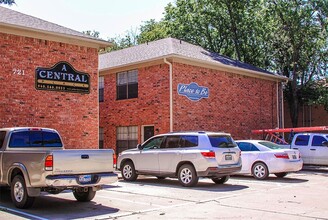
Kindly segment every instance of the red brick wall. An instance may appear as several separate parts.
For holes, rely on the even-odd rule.
[[[328,124],[328,113],[324,108],[324,106],[320,105],[306,106],[306,105],[300,107],[299,112],[298,123],[298,127],[302,127],[321,126],[327,126]],[[289,107],[287,102],[285,102],[284,105],[284,113],[285,125],[284,123],[285,128],[292,128],[293,126],[291,120]]]
[[[276,82],[253,78],[230,73],[198,67],[176,63],[173,63],[173,69],[174,123],[173,128],[175,131],[192,130],[204,130],[223,131],[231,133],[235,139],[244,138],[251,138],[251,129],[256,129],[276,127],[277,123],[276,90]],[[116,142],[116,126],[139,126],[139,143],[140,141],[141,125],[154,125],[155,129],[159,129],[159,133],[169,132],[169,70],[168,65],[162,64],[138,69],[139,91],[139,97],[135,99],[123,100],[116,101],[116,74],[110,74],[105,76],[104,102],[100,104],[100,126],[104,128],[104,144],[105,148],[115,148]],[[210,94],[208,99],[202,99],[199,101],[191,101],[184,96],[180,96],[177,92],[178,83],[188,84],[195,81],[198,85],[208,87]]]
[[[116,74],[109,74],[104,77],[104,102],[100,103],[100,127],[104,127],[104,147],[116,149],[116,127],[121,126],[130,126],[153,125],[161,133],[170,131],[169,130],[169,69],[167,65],[164,64],[160,65],[142,68],[138,69],[138,98],[123,100],[116,100]],[[137,133],[141,134],[141,127],[139,127],[139,132]],[[139,134],[139,143],[142,140]]]
[[[54,128],[59,131],[63,139],[66,148],[98,148],[98,92],[97,88],[98,80],[98,56],[97,49],[56,42],[42,40],[0,33],[0,82],[1,86],[0,109],[0,127],[25,126],[47,127]],[[51,67],[59,61],[65,61],[70,63],[77,71],[84,72],[89,74],[91,83],[90,94],[85,94],[35,90],[35,69],[38,67]],[[13,69],[19,69],[24,70],[24,75],[14,74]]]
[[[271,128],[276,127],[277,123],[276,88],[276,83],[274,82],[225,72],[187,65],[174,63],[174,94],[174,130],[200,130],[223,131],[230,133],[236,139],[251,138],[251,129]],[[191,101],[184,96],[179,95],[176,90],[178,83],[188,84],[194,82],[201,86],[209,87],[209,98],[198,101]]]

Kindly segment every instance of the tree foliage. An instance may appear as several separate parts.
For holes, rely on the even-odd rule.
[[[122,49],[129,47],[134,46],[138,44],[138,37],[137,30],[130,29],[128,32],[127,30],[124,36],[121,36],[119,35],[114,38],[109,38],[108,40],[111,42],[113,42],[113,47],[109,48],[109,51],[117,50]]]
[[[0,0],[0,4],[4,4],[11,5],[15,4],[15,0]]]
[[[156,40],[165,38],[170,36],[168,26],[165,21],[157,22],[156,23],[155,19],[151,19],[151,20],[144,22],[144,24],[140,26],[140,33],[137,37],[137,41],[139,45],[140,44]]]
[[[263,10],[261,7],[260,1],[256,0],[176,0],[176,6],[169,4],[165,9],[165,16],[164,20],[169,27],[170,35],[177,38],[182,39],[194,44],[199,45],[207,49],[236,59],[248,63],[265,68],[268,61],[266,54],[267,50],[265,41],[266,25],[261,14]]]
[[[94,31],[89,30],[81,32],[83,33],[96,38],[100,38],[100,32],[93,30]]]
[[[328,76],[327,61],[328,56],[327,25],[328,4],[327,1],[308,0],[287,1],[289,0],[268,0],[265,5],[268,9],[266,16],[270,18],[272,22],[272,39],[268,42],[271,44],[272,56],[272,68],[290,78],[291,81],[287,84],[285,96],[290,106],[290,115],[292,120],[293,126],[297,126],[299,108],[301,104],[317,103],[319,97],[324,97],[327,90],[319,83],[321,79]],[[312,92],[317,91],[315,96]]]

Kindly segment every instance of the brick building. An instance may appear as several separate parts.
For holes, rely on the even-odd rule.
[[[234,138],[250,138],[252,129],[271,128],[278,127],[281,123],[282,106],[281,101],[281,82],[286,81],[286,78],[238,61],[207,51],[200,47],[172,38],[164,39],[100,55],[99,59],[100,89],[100,141],[105,148],[114,148],[119,152],[127,148],[135,147],[137,143],[142,142],[154,134],[172,131],[191,130],[206,130],[223,131],[231,133]]]
[[[2,94],[0,100],[0,127],[25,126],[48,127],[57,129],[61,133],[66,148],[98,148],[99,122],[98,93],[98,48],[110,46],[108,42],[100,40],[70,29],[27,15],[2,7],[0,7],[0,81]]]

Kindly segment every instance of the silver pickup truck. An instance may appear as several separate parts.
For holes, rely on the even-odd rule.
[[[57,131],[49,128],[25,128],[18,127],[14,128],[0,128],[0,186],[9,186],[11,189],[11,198],[16,207],[21,208],[27,208],[33,205],[35,198],[43,192],[47,192],[52,194],[56,194],[68,189],[73,191],[74,197],[79,201],[85,202],[93,199],[97,190],[100,190],[104,184],[109,184],[117,181],[117,174],[114,173],[113,158],[114,154],[113,150],[108,149],[91,149],[87,150],[81,149],[72,149],[68,150],[64,148],[61,138]]]

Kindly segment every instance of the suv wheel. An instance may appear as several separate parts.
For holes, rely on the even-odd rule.
[[[138,175],[136,173],[134,165],[132,161],[128,161],[124,163],[122,167],[121,173],[124,180],[129,181],[135,181],[137,179]]]
[[[214,183],[219,184],[223,184],[229,180],[230,176],[225,176],[221,177],[217,177],[211,178]]]
[[[179,169],[178,174],[178,178],[180,182],[183,186],[188,187],[195,186],[197,183],[199,178],[197,175],[195,170],[193,166],[189,164],[183,164]]]

